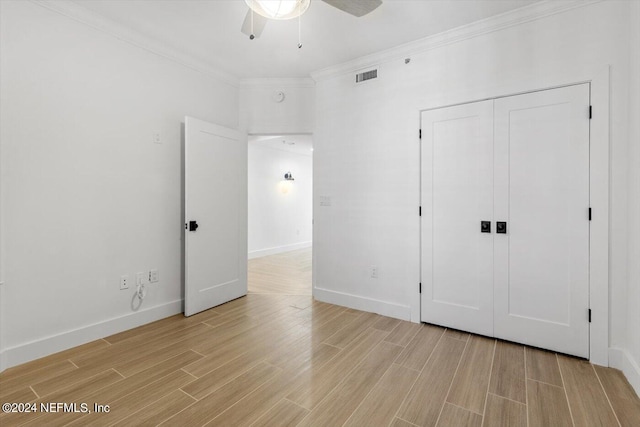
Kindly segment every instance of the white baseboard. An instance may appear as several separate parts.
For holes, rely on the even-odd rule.
[[[168,303],[89,325],[79,328],[3,350],[0,354],[0,371],[5,369],[95,340],[177,314],[182,312],[183,300],[177,300]]]
[[[389,317],[410,321],[411,319],[411,313],[410,306],[405,306],[374,299],[364,297],[335,291],[322,288],[313,287],[313,298],[319,301],[347,307],[359,310],[375,313]]]
[[[256,250],[248,252],[248,259],[251,259],[275,254],[285,252],[306,248],[311,247],[313,242],[308,241],[304,242],[293,244]]]
[[[624,374],[629,382],[636,392],[637,395],[640,396],[640,367],[626,349],[614,347],[609,348],[609,366],[621,370]]]
[[[4,371],[8,366],[7,367],[6,360],[6,351],[2,350],[1,352],[0,350],[0,372]]]

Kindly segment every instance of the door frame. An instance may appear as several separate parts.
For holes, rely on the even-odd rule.
[[[314,213],[314,197],[315,167],[315,156],[312,154],[312,183],[311,196],[312,200],[311,207],[311,214],[312,218],[311,229],[311,243],[312,254],[311,265],[311,296],[315,299],[315,281],[314,283],[316,265],[315,258],[315,252],[313,249],[315,240]],[[311,137],[312,141],[313,141],[314,132],[279,132],[281,133],[273,132],[247,132],[247,138],[254,136],[266,136],[281,137],[302,135]],[[249,208],[247,205],[247,216],[249,216]]]
[[[436,100],[433,105],[418,110],[417,118],[419,129],[422,125],[421,120],[422,112],[442,108],[569,86],[586,83],[590,83],[590,103],[593,107],[593,116],[590,121],[589,198],[593,214],[590,225],[589,242],[590,249],[589,260],[589,305],[592,313],[589,331],[589,360],[594,364],[609,366],[609,262],[610,244],[609,240],[610,190],[610,65],[600,67],[569,71],[559,70],[555,73],[548,73],[551,77],[537,75],[496,91],[494,96],[476,97],[467,93],[454,94],[447,99],[459,99],[459,102],[443,102]],[[421,294],[417,293],[418,320],[420,321],[421,303]],[[422,171],[422,145],[420,142],[419,168],[421,181]],[[421,206],[422,187],[420,183],[418,199]],[[420,262],[419,278],[423,267]],[[420,242],[420,254],[421,258],[422,243]],[[421,231],[421,217],[418,224]]]

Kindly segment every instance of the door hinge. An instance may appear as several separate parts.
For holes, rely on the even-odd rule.
[[[592,315],[591,309],[589,307],[588,312],[588,322],[591,323]]]
[[[592,119],[592,107],[590,104],[589,109],[589,119]]]
[[[419,139],[423,138],[422,137],[422,132],[420,128],[419,130]]]
[[[588,212],[588,218],[590,222],[592,219],[592,209],[590,206]]]
[[[419,206],[419,216],[421,216],[421,206]]]
[[[419,283],[419,291],[420,295],[422,292],[421,287],[421,283]]]

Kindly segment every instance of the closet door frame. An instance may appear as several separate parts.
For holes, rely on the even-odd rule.
[[[586,83],[591,83],[590,103],[593,109],[593,115],[590,121],[590,184],[589,195],[592,212],[589,241],[590,248],[589,261],[589,274],[590,280],[589,295],[591,314],[591,321],[589,331],[590,350],[589,360],[593,363],[609,367],[609,212],[610,180],[610,65],[600,67],[569,71],[559,70],[546,76],[532,76],[499,91],[495,91],[493,96],[460,93],[452,96],[443,95],[443,100],[435,98],[430,106],[419,110],[417,119],[420,127],[422,113],[425,111],[540,91]],[[421,295],[417,293],[418,314],[421,312]],[[417,200],[422,204],[420,187]],[[418,158],[422,158],[422,152]]]

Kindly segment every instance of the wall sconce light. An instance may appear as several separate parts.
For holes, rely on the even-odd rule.
[[[284,194],[286,194],[291,190],[294,179],[291,173],[289,171],[284,174],[284,180],[280,181],[280,191]]]

